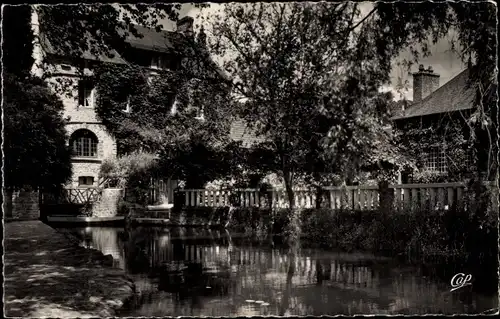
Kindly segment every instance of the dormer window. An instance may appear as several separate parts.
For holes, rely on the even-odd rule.
[[[152,56],[151,63],[151,68],[156,69],[167,69],[169,65],[168,64],[168,59],[162,54],[155,54]]]
[[[151,68],[158,69],[160,69],[161,61],[161,56],[159,55],[153,55],[152,59],[151,60]]]
[[[93,83],[87,80],[81,80],[79,81],[78,82],[78,100],[79,106],[88,107],[94,107],[95,89]]]

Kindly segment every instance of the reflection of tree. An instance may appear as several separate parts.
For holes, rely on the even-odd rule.
[[[281,305],[279,311],[279,316],[284,316],[287,309],[289,309],[292,290],[292,279],[295,273],[295,271],[298,249],[298,244],[296,244],[290,248],[290,255],[287,273],[286,284],[284,293],[281,301]]]
[[[317,259],[316,262],[316,277],[317,285],[321,285],[323,281],[323,272],[322,265],[319,259]]]
[[[129,235],[129,239],[126,243],[124,248],[126,261],[127,269],[131,274],[137,274],[146,272],[149,268],[150,264],[148,256],[146,254],[146,250],[148,243],[147,238],[145,238],[143,230],[140,228],[135,228],[130,230]]]

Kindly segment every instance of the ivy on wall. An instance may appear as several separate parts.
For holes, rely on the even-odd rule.
[[[474,147],[471,130],[465,119],[470,115],[467,114],[441,114],[439,115],[405,120],[405,123],[397,123],[401,132],[400,137],[400,143],[404,146],[405,150],[415,161],[415,168],[409,172],[411,181],[417,183],[450,182],[455,182],[467,180],[473,178],[476,170],[477,152]],[[429,154],[433,149],[443,153],[446,167],[446,172],[437,173],[428,170],[428,158]]]

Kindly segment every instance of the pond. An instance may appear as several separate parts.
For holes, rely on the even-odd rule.
[[[442,278],[418,267],[402,264],[395,260],[362,253],[347,253],[307,249],[301,249],[296,257],[289,255],[287,251],[269,240],[261,241],[223,231],[197,229],[142,227],[127,229],[120,228],[88,227],[59,229],[78,240],[84,246],[97,249],[113,256],[115,266],[120,268],[133,278],[138,293],[134,307],[123,312],[122,316],[259,316],[274,315],[293,316],[297,315],[412,314],[430,314],[479,313],[498,306],[498,294],[481,292],[473,285],[450,292],[450,278]]]

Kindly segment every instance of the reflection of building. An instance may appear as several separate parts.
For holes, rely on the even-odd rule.
[[[101,227],[97,228],[87,227],[84,231],[85,235],[91,237],[91,241],[85,246],[101,251],[105,255],[111,255],[116,263],[115,267],[116,266],[122,269],[125,269],[125,260],[123,248],[121,247],[120,242],[118,238],[118,234],[117,229],[113,228],[105,228]]]
[[[318,257],[308,253],[300,255],[292,261],[290,256],[281,250],[256,247],[234,246],[232,250],[225,244],[199,241],[189,236],[181,240],[162,230],[135,229],[128,238],[127,247],[136,247],[132,253],[129,248],[127,259],[136,266],[136,270],[125,269],[136,280],[137,289],[143,293],[142,314],[162,316],[167,315],[215,316],[232,315],[236,316],[255,315],[298,315],[391,313],[426,313],[440,311],[447,313],[460,312],[464,301],[450,295],[447,289],[440,288],[438,283],[423,277],[413,268],[394,267],[389,264],[372,265],[369,259],[353,254],[327,254]],[[93,247],[115,257],[122,256],[119,230],[114,228],[87,228]],[[290,266],[294,266],[293,276],[289,275]],[[477,308],[472,299],[471,307]]]

